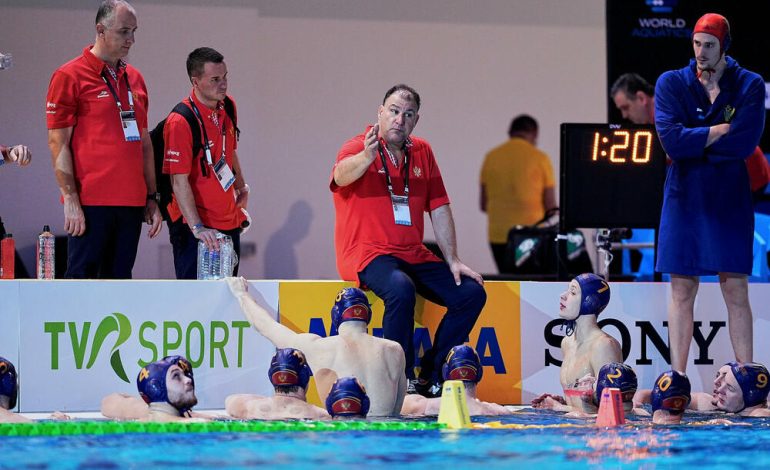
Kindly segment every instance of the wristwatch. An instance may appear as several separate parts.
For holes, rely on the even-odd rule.
[[[159,192],[154,192],[156,193],[151,193],[147,194],[147,199],[148,201],[153,200],[157,203],[160,203],[161,198]]]

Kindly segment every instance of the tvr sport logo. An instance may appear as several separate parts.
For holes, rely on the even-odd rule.
[[[118,348],[131,336],[131,324],[126,316],[115,311],[111,316],[104,317],[97,327],[89,359],[86,365],[86,369],[90,369],[94,364],[102,346],[106,338],[110,333],[117,332],[116,340],[111,349],[110,363],[117,376],[126,382],[130,383],[121,359]],[[70,336],[72,340],[74,358],[77,369],[82,369],[87,347],[87,340],[92,322],[85,322],[79,340],[74,323],[69,323]],[[45,322],[44,331],[52,335],[51,362],[53,368],[58,368],[58,334],[63,333],[65,329],[65,322]]]
[[[124,314],[115,312],[101,319],[93,332],[92,322],[57,321],[44,323],[44,332],[50,336],[51,370],[59,370],[61,360],[73,358],[75,370],[90,369],[96,364],[102,362],[97,360],[103,350],[109,349],[111,368],[121,380],[130,383],[119,348],[127,351],[130,367],[135,359],[140,368],[163,357],[175,354],[184,355],[195,369],[206,362],[209,369],[217,367],[228,368],[231,360],[238,369],[242,367],[243,359],[244,331],[250,327],[249,321],[240,320],[226,321],[214,320],[203,322],[195,320],[185,324],[172,320],[158,322],[144,321],[135,329]],[[72,351],[72,357],[66,354],[68,340]],[[71,366],[66,363],[63,368]]]

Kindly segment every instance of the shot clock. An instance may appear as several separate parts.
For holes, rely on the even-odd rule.
[[[560,192],[560,214],[561,230],[565,231],[579,227],[596,228],[615,228],[622,227],[645,228],[656,228],[659,222],[665,177],[666,157],[653,126],[606,124],[586,124],[562,123],[561,128]]]

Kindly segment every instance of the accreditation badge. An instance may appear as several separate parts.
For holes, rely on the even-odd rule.
[[[221,158],[214,166],[214,170],[217,176],[218,180],[224,191],[227,191],[233,184],[235,180],[234,174],[227,164],[224,158]]]
[[[394,217],[396,225],[412,226],[410,212],[408,202],[408,196],[403,196],[391,195],[391,199],[394,213]]]
[[[140,136],[138,127],[135,116],[135,112],[132,110],[130,111],[121,111],[120,114],[124,136],[127,142],[131,142],[140,141]]]

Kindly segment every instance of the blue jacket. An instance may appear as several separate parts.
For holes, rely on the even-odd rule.
[[[655,125],[663,147],[672,161],[667,170],[659,236],[657,271],[685,275],[706,275],[724,272],[750,274],[752,263],[753,229],[753,209],[745,160],[758,144],[764,127],[765,110],[764,106],[765,86],[761,76],[742,68],[728,55],[724,72],[719,82],[720,92],[713,105],[696,75],[696,64],[694,58],[686,68],[665,72],[657,81],[655,93]],[[709,127],[726,122],[730,123],[730,131],[710,146],[705,148]]]

